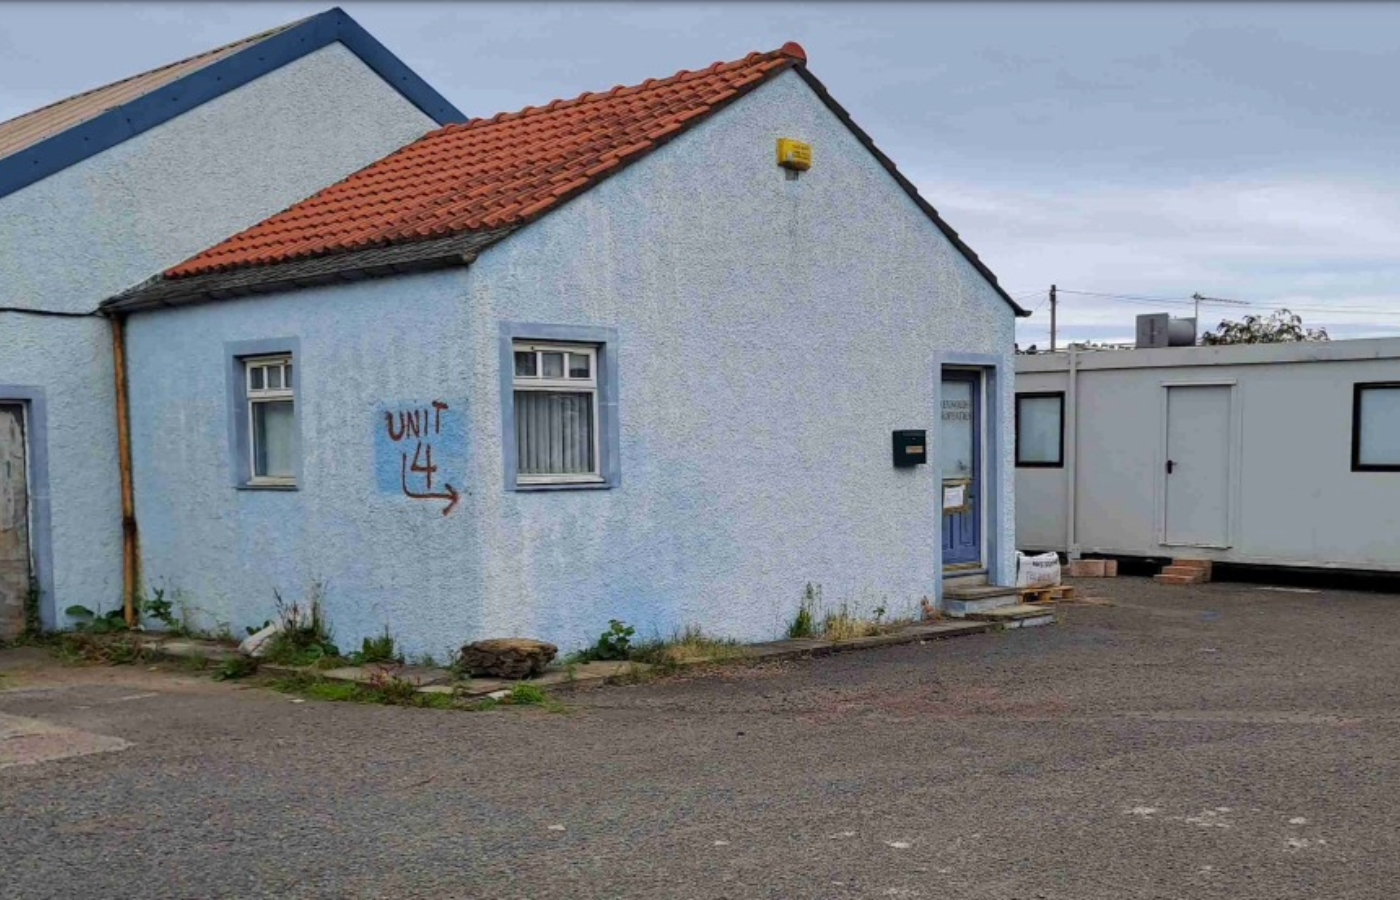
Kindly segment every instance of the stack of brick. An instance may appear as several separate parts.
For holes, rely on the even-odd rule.
[[[1070,577],[1117,577],[1117,560],[1099,559],[1081,559],[1071,561],[1066,574]]]
[[[1172,564],[1165,567],[1161,573],[1154,576],[1154,580],[1160,583],[1180,585],[1205,583],[1211,581],[1212,565],[1209,560],[1191,559],[1173,559]]]

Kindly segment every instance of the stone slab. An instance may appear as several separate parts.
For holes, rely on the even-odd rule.
[[[980,620],[996,622],[1009,621],[1047,616],[1053,620],[1053,614],[1047,612],[1043,606],[1039,606],[1027,604],[1020,604],[973,614],[969,617]]]
[[[431,667],[413,666],[388,666],[374,664],[360,667],[350,666],[322,671],[318,673],[321,677],[331,680],[366,683],[379,672],[385,672],[399,679],[407,681],[417,686],[424,686],[445,684],[455,679],[454,673],[449,670]]]

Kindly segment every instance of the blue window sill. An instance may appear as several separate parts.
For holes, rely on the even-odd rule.
[[[511,489],[516,492],[539,492],[569,490],[608,490],[614,488],[614,484],[607,482],[580,482],[576,483],[544,484],[517,484]]]
[[[297,485],[258,484],[250,483],[234,485],[236,490],[247,491],[297,492],[301,488]]]

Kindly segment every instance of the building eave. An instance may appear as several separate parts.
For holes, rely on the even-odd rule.
[[[340,8],[333,8],[161,87],[0,160],[0,199],[91,157],[333,43],[341,43],[398,92],[440,125],[467,121],[463,114]]]

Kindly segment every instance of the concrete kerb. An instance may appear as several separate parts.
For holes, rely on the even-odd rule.
[[[631,661],[579,663],[553,667],[537,677],[520,681],[478,677],[455,685],[456,675],[451,670],[431,667],[372,664],[365,666],[348,666],[325,670],[265,663],[259,666],[261,672],[284,675],[311,674],[330,680],[365,683],[378,671],[411,681],[423,693],[452,693],[467,698],[478,698],[522,684],[558,690],[591,687],[634,680],[654,671],[658,667]],[[974,621],[940,622],[913,624],[888,633],[834,641],[817,638],[779,640],[734,648],[717,657],[701,656],[673,661],[672,666],[680,668],[737,663],[749,664],[823,657],[849,651],[873,649],[988,632],[1002,627],[999,623]],[[142,642],[142,648],[153,656],[174,659],[202,658],[218,664],[241,655],[237,649],[220,642],[191,639],[170,639],[154,636]]]

